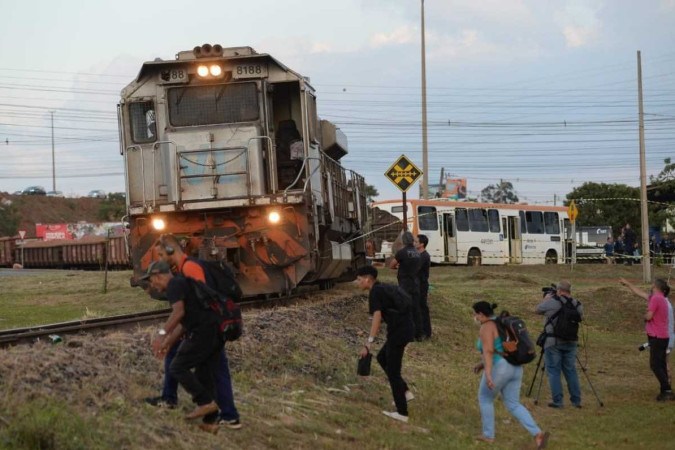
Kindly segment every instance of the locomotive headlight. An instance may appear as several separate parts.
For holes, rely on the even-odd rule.
[[[272,224],[278,224],[281,218],[280,214],[276,211],[271,211],[268,216],[268,221]]]
[[[209,74],[209,68],[205,65],[201,65],[197,67],[197,72],[200,77],[207,77]]]
[[[157,217],[156,217],[152,219],[152,225],[155,230],[160,231],[164,230],[166,226],[166,223],[164,219]]]
[[[222,73],[222,68],[218,65],[214,64],[209,67],[209,71],[211,75],[215,77],[219,77]]]

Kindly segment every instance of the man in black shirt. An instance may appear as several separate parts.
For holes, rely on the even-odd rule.
[[[404,247],[395,254],[394,258],[390,263],[390,268],[394,269],[398,269],[397,276],[399,286],[411,296],[412,300],[412,313],[415,330],[415,339],[422,340],[424,334],[423,330],[420,306],[420,290],[418,274],[421,266],[421,262],[420,254],[414,246],[414,238],[411,232],[404,231],[401,237]]]
[[[364,290],[369,290],[369,311],[373,317],[369,336],[360,353],[362,358],[369,353],[372,344],[379,331],[383,319],[387,326],[387,339],[377,355],[377,360],[387,375],[390,384],[397,412],[382,411],[390,418],[404,422],[408,422],[408,413],[407,402],[415,398],[409,390],[407,384],[401,375],[402,359],[406,345],[414,339],[414,327],[411,315],[410,299],[402,289],[393,285],[382,284],[377,281],[378,270],[371,266],[364,266],[357,270],[357,285]]]
[[[420,307],[421,315],[422,337],[424,339],[428,339],[431,337],[432,333],[428,303],[428,298],[430,263],[430,256],[426,249],[429,241],[427,236],[423,234],[418,234],[415,242],[416,248],[420,254],[421,263],[418,275],[420,290]]]
[[[192,412],[185,416],[187,420],[204,417],[206,422],[216,421],[218,406],[214,400],[215,388],[215,377],[221,351],[224,343],[220,334],[218,316],[211,310],[204,307],[193,289],[193,280],[189,280],[182,276],[173,274],[168,263],[164,261],[155,261],[148,268],[147,272],[141,279],[149,280],[153,289],[165,294],[171,305],[172,313],[159,333],[162,338],[153,342],[153,351],[156,357],[163,357],[173,344],[184,332],[185,338],[170,366],[170,373],[192,397],[197,406]]]

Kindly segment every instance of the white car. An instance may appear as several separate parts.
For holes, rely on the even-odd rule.
[[[87,196],[91,198],[105,199],[107,198],[107,194],[102,190],[93,190],[89,192]]]
[[[51,197],[64,197],[63,192],[61,191],[48,191],[46,194],[46,196]]]

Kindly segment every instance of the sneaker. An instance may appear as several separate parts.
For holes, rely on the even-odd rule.
[[[550,436],[550,432],[541,432],[535,436],[535,440],[536,448],[537,450],[544,449],[547,445]]]
[[[395,411],[393,412],[386,411],[382,411],[383,414],[395,420],[401,421],[402,422],[407,423],[409,419],[408,416],[406,416],[402,415]]]
[[[671,391],[664,391],[659,394],[656,398],[657,401],[662,402],[671,400],[675,400],[675,394]]]
[[[230,420],[224,419],[220,419],[218,423],[218,425],[232,429],[241,429],[242,425],[239,419],[234,419]]]
[[[548,403],[548,407],[549,407],[557,409],[562,409],[563,407],[563,405],[562,404],[552,403]]]
[[[475,440],[481,442],[489,443],[490,444],[494,443],[494,438],[489,438],[483,435],[480,435],[475,437]]]
[[[580,404],[573,404],[574,407],[578,409],[581,409],[582,407],[582,405]]]
[[[174,402],[166,401],[163,397],[159,396],[160,397],[149,397],[144,399],[145,403],[157,407],[162,408],[173,409],[178,405]]]

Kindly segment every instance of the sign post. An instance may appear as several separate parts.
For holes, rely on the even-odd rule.
[[[22,269],[24,265],[24,240],[26,233],[26,231],[24,230],[20,230],[18,231],[21,241],[21,265]]]
[[[422,171],[411,162],[405,155],[401,155],[389,168],[385,173],[385,176],[398,188],[402,191],[403,217],[403,230],[407,230],[407,190],[423,175]]]
[[[575,222],[578,215],[578,209],[573,199],[568,206],[568,215],[570,220],[572,224],[572,244],[571,267],[571,271],[576,261],[576,229]]]

